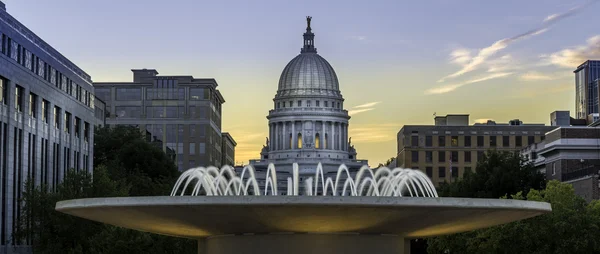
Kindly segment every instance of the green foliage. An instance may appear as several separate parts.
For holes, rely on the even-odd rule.
[[[95,222],[64,214],[54,210],[57,201],[73,199],[97,197],[142,196],[168,195],[179,174],[172,160],[157,146],[146,141],[137,128],[125,127],[97,129],[95,137],[95,152],[93,177],[89,173],[69,171],[61,182],[53,192],[44,186],[33,187],[28,181],[22,200],[24,213],[19,222],[17,233],[14,237],[16,241],[33,243],[35,253],[196,253],[196,241],[169,237],[120,228]]]
[[[531,201],[549,202],[554,210],[550,213],[525,220],[476,231],[429,239],[428,253],[530,253],[534,254],[571,253],[600,253],[600,202],[595,201],[588,204],[580,197],[575,195],[573,188],[570,184],[562,183],[553,180],[549,182],[544,190],[530,190],[525,198],[522,193],[512,195],[516,199],[525,199]]]
[[[531,189],[541,189],[545,188],[545,176],[537,171],[531,164],[526,164],[522,157],[518,154],[512,152],[492,150],[485,154],[483,159],[479,160],[476,169],[476,173],[468,171],[464,173],[463,178],[453,183],[446,183],[441,186],[438,192],[439,196],[454,197],[491,198],[498,198],[507,195],[515,194],[520,191],[526,194]]]
[[[95,165],[107,165],[109,171],[108,174],[112,180],[126,183],[129,187],[128,196],[145,196],[168,195],[172,187],[180,173],[172,159],[168,157],[160,147],[145,140],[138,128],[121,126],[110,128],[106,127],[97,129],[95,134],[94,157]]]

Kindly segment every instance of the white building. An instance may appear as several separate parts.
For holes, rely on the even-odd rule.
[[[300,54],[291,60],[284,69],[280,78],[277,92],[274,99],[274,109],[270,110],[268,115],[269,123],[269,136],[266,143],[261,152],[261,158],[257,160],[251,160],[249,164],[264,174],[270,162],[275,164],[280,182],[280,191],[285,192],[287,176],[291,175],[293,163],[299,163],[301,178],[313,176],[318,163],[322,163],[325,174],[335,175],[340,165],[344,164],[353,171],[368,164],[367,160],[356,160],[357,153],[351,143],[348,131],[349,119],[348,111],[343,108],[344,99],[341,93],[337,76],[332,66],[322,57],[318,54],[314,44],[314,37],[310,25],[311,17],[307,17],[307,28],[304,34],[304,43]]]

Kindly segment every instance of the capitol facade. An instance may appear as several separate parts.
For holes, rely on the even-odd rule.
[[[274,109],[270,110],[267,118],[269,122],[269,136],[260,154],[262,158],[255,160],[250,160],[250,164],[256,169],[258,174],[264,173],[270,163],[274,163],[278,175],[292,174],[293,163],[299,164],[299,172],[301,177],[309,177],[314,176],[317,165],[321,162],[325,174],[336,174],[341,164],[346,165],[352,172],[367,164],[368,160],[356,160],[357,154],[349,136],[348,129],[350,117],[344,107],[344,99],[340,90],[337,76],[332,66],[322,57],[318,54],[314,42],[315,35],[311,28],[311,17],[307,17],[307,26],[306,31],[303,35],[303,46],[300,53],[286,65],[280,77],[277,92],[274,98]]]

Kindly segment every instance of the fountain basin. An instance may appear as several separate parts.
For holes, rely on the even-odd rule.
[[[360,246],[374,242],[388,242],[374,249],[387,247],[375,253],[402,253],[399,249],[405,248],[404,239],[428,237],[463,232],[516,221],[551,212],[551,207],[549,203],[514,200],[451,198],[387,197],[303,196],[166,196],[156,197],[96,198],[61,201],[56,204],[56,211],[100,222],[131,229],[179,237],[199,239],[199,253],[211,253],[252,253],[256,250],[262,253],[306,253],[306,249],[294,252],[292,246],[300,246],[316,241],[323,244],[321,250],[333,253],[331,247],[343,253],[349,253],[336,247],[344,244]],[[281,247],[263,251],[265,241]],[[321,252],[314,249],[307,253],[316,253]]]

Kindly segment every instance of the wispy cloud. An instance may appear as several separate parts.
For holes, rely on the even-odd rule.
[[[379,102],[372,102],[366,103],[352,107],[352,109],[348,111],[348,114],[352,116],[357,114],[373,110],[375,109],[374,106],[382,102],[377,101]]]
[[[519,77],[520,80],[529,81],[552,80],[553,79],[551,76],[538,72],[534,71],[530,71],[523,74]]]
[[[370,111],[375,109],[373,108],[363,108],[365,109],[349,110],[348,113],[350,116],[365,112]]]
[[[377,101],[379,102],[371,102],[363,104],[356,106],[352,107],[355,108],[369,108],[374,106],[382,102]]]
[[[398,123],[389,123],[387,124],[368,124],[350,125],[350,129],[349,132],[352,138],[352,142],[369,143],[374,143],[395,140],[398,132],[402,125]]]
[[[445,85],[434,88],[427,90],[426,90],[425,94],[442,94],[446,93],[451,92],[463,86],[470,84],[476,83],[493,79],[505,77],[513,74],[513,72],[502,72],[500,73],[493,73],[486,76],[481,77],[466,81],[461,83]]]
[[[570,48],[564,49],[549,55],[543,55],[542,58],[543,64],[547,64],[554,65],[561,67],[570,68],[574,68],[589,59],[600,58],[600,35],[596,35],[588,39],[586,44]]]
[[[542,24],[535,28],[520,34],[507,38],[496,41],[489,46],[481,49],[473,56],[471,56],[471,52],[464,49],[455,50],[450,54],[451,62],[454,63],[458,63],[462,65],[461,69],[438,80],[438,82],[444,82],[448,79],[455,78],[476,70],[486,63],[489,58],[495,55],[500,51],[506,48],[511,44],[520,40],[526,39],[544,33],[555,23],[565,18],[576,14],[582,10],[585,7],[593,3],[597,2],[597,0],[593,0],[562,13],[550,15],[543,20]]]
[[[354,36],[350,36],[350,38],[354,40],[363,41],[367,40],[367,37],[366,36],[362,36],[356,35]]]
[[[548,86],[549,85],[544,85],[543,89],[536,87],[531,87],[527,86],[522,88],[516,92],[513,98],[531,98],[538,97],[541,95],[546,95],[550,94],[563,93],[568,91],[572,91],[575,89],[574,84],[564,83],[559,84],[555,84]]]
[[[558,80],[563,79],[570,78],[574,77],[572,72],[547,72],[529,71],[519,76],[519,79],[523,81],[541,81]]]

